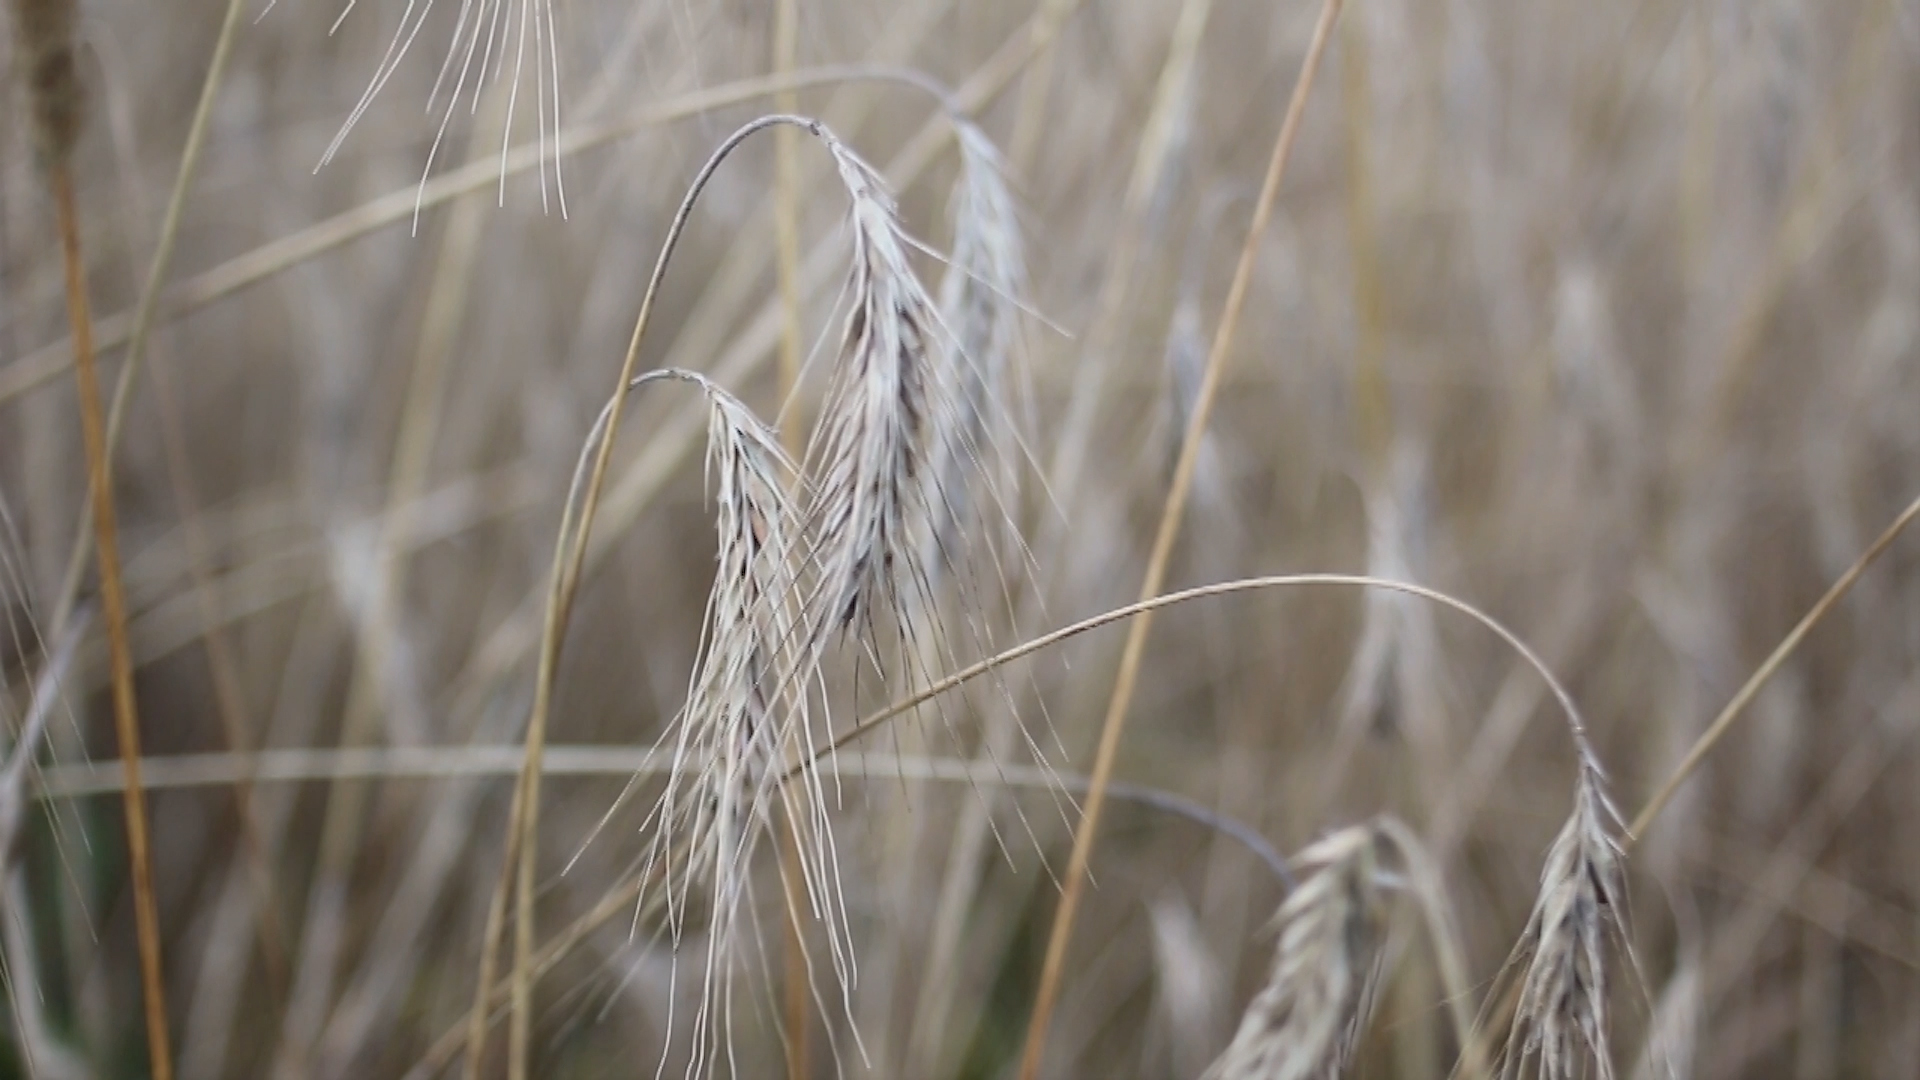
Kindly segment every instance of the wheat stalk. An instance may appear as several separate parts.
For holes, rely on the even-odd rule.
[[[108,648],[114,725],[127,784],[122,799],[140,966],[141,993],[150,1070],[154,1080],[172,1080],[172,1062],[146,800],[138,767],[141,741],[112,483],[112,463],[93,345],[88,280],[72,166],[86,105],[74,43],[77,5],[70,0],[14,0],[16,37],[29,92],[30,130],[52,195],[61,256],[90,496],[91,520]]]
[[[1342,0],[1325,0],[1272,152],[1217,331],[1214,338],[1191,420],[1163,509],[1140,593],[1143,602],[1160,593],[1197,463],[1201,432],[1205,431],[1240,314],[1250,286],[1259,241],[1272,212],[1311,87]],[[1019,1074],[1023,1080],[1036,1080],[1042,1060],[1047,1029],[1063,973],[1067,950],[1098,828],[1106,784],[1110,781],[1151,623],[1151,615],[1132,621],[1102,728],[1093,769],[1094,785],[1075,833],[1061,900],[1053,920],[1040,982],[1032,1009]]]

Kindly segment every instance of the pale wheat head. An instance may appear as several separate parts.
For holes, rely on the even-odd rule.
[[[817,581],[809,607],[809,628],[818,647],[844,632],[857,635],[873,655],[882,626],[890,621],[908,648],[929,638],[933,573],[927,553],[945,500],[939,465],[965,444],[967,407],[949,330],[908,260],[912,243],[899,220],[896,204],[877,171],[829,134],[823,134],[850,198],[851,267],[845,291],[849,307],[825,405],[809,449],[809,473],[814,486],[806,520]]]
[[[1615,837],[1619,817],[1606,797],[1599,769],[1584,758],[1574,811],[1552,845],[1542,872],[1540,892],[1520,943],[1526,957],[1517,1012],[1506,1050],[1503,1076],[1537,1075],[1542,1080],[1570,1080],[1586,1074],[1588,1060],[1599,1080],[1611,1080],[1613,1073],[1608,1045],[1607,957],[1610,941],[1624,941],[1623,852]]]
[[[707,475],[715,506],[717,541],[716,567],[696,669],[672,739],[672,769],[652,816],[651,855],[665,871],[669,930],[678,940],[697,886],[709,918],[705,972],[688,1075],[711,1070],[730,1039],[732,969],[736,964],[751,857],[763,832],[769,830],[786,748],[807,724],[806,681],[797,632],[801,588],[795,558],[800,516],[790,491],[796,469],[780,447],[776,434],[732,396],[702,377],[685,376],[701,385],[709,404]]]
[[[1203,1080],[1316,1080],[1340,1075],[1364,1018],[1378,964],[1385,910],[1382,862],[1388,844],[1380,828],[1365,825],[1345,828],[1312,845],[1298,856],[1296,866],[1307,872],[1275,917],[1280,938],[1268,983],[1250,1004],[1230,1045],[1204,1074]]]
[[[952,365],[960,390],[961,424],[953,437],[934,447],[941,459],[934,472],[939,486],[934,507],[937,524],[927,537],[932,547],[927,557],[936,572],[955,557],[963,534],[993,539],[988,527],[996,510],[1001,523],[1011,526],[1027,425],[1021,421],[1031,398],[1025,365],[1020,299],[1027,291],[1026,263],[1015,201],[1005,179],[1005,165],[993,143],[975,126],[960,120],[956,125],[962,172],[952,200],[953,242],[939,292],[939,312],[951,335]]]

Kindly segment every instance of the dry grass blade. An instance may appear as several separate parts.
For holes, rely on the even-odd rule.
[[[109,457],[118,446],[126,412],[145,357],[145,349],[166,277],[169,271],[188,192],[200,160],[216,94],[224,76],[245,4],[243,0],[229,0],[205,75],[157,239],[154,254],[132,318],[126,360],[117,379],[106,421],[106,445]],[[53,614],[56,631],[64,622],[79,589],[82,571],[89,555],[87,530],[83,527],[70,556],[63,588]]]
[[[789,409],[800,378],[803,357],[802,292],[799,240],[798,132],[784,127],[776,133],[775,194],[776,271],[783,318],[779,346],[779,398]],[[786,913],[783,960],[785,1054],[789,1080],[807,1080],[810,1063],[810,995],[804,954],[806,946],[799,891],[801,855],[797,829],[784,830],[781,840],[782,879],[786,884]],[[798,47],[798,0],[779,0],[775,7],[772,53],[776,75],[794,68]],[[796,458],[803,452],[800,416],[789,416],[782,448]],[[775,109],[786,114],[799,111],[797,96],[788,91],[775,97]]]
[[[1275,918],[1279,941],[1268,982],[1250,1004],[1231,1043],[1203,1075],[1203,1080],[1320,1080],[1339,1076],[1365,1018],[1371,986],[1377,973],[1386,906],[1382,885],[1382,858],[1388,841],[1376,827],[1370,825],[1345,828],[1315,843],[1295,858],[1295,869],[1304,875]]]
[[[115,730],[127,783],[123,800],[138,942],[150,1067],[155,1080],[170,1080],[172,1073],[161,950],[145,795],[139,776],[140,731],[133,679],[133,661],[127,633],[127,610],[121,579],[110,465],[107,459],[98,380],[90,343],[85,265],[80,246],[78,216],[71,179],[64,164],[49,170],[59,221],[82,419],[83,440],[86,447],[102,605],[108,641]]]
[[[1813,629],[1916,517],[1920,517],[1920,498],[1909,504],[1865,551],[1828,589],[1753,673],[1690,748],[1681,762],[1635,817],[1626,830],[1625,844],[1630,847],[1638,841],[1684,782],[1724,736],[1769,679]]]
[[[51,171],[67,273],[68,302],[75,343],[75,368],[79,389],[103,612],[109,647],[115,731],[127,781],[123,801],[138,940],[150,1068],[155,1080],[170,1080],[172,1073],[157,904],[155,899],[146,802],[139,774],[140,734],[125,599],[121,583],[110,465],[107,457],[98,383],[88,330],[85,265],[80,249],[78,215],[70,179],[63,165]]]
[[[1203,379],[1159,525],[1140,593],[1144,601],[1160,593],[1198,459],[1198,454],[1240,313],[1249,289],[1259,241],[1270,218],[1311,87],[1343,0],[1325,0],[1275,144],[1208,360]],[[1021,1080],[1037,1080],[1043,1054],[1046,1032],[1064,968],[1066,954],[1099,823],[1105,786],[1110,780],[1152,618],[1148,615],[1132,622],[1101,733],[1093,773],[1094,783],[1079,822],[1030,1020],[1020,1070]]]
[[[105,627],[109,645],[112,699],[116,734],[126,776],[126,790],[122,798],[140,961],[141,984],[150,1068],[154,1080],[171,1080],[172,1066],[146,803],[139,772],[140,734],[117,538],[111,463],[101,410],[101,396],[91,333],[88,280],[73,173],[73,151],[83,119],[84,101],[74,44],[76,5],[70,0],[14,0],[16,32],[27,75],[33,134],[54,204],[79,401]]]

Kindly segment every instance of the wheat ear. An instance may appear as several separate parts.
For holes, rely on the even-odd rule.
[[[1229,1046],[1203,1075],[1202,1080],[1317,1080],[1339,1075],[1363,1022],[1378,964],[1386,907],[1382,886],[1382,861],[1389,841],[1375,825],[1347,827],[1320,840],[1295,858],[1295,870],[1304,874],[1275,917],[1279,941],[1268,982],[1250,1004]]]
[[[1527,956],[1514,1023],[1509,1036],[1502,1076],[1536,1075],[1543,1080],[1572,1080],[1586,1074],[1583,1062],[1590,1061],[1599,1080],[1611,1080],[1613,1073],[1608,1045],[1607,956],[1610,939],[1625,944],[1623,851],[1616,837],[1620,819],[1605,794],[1600,770],[1583,760],[1573,812],[1549,850],[1543,870],[1540,891],[1519,945]]]

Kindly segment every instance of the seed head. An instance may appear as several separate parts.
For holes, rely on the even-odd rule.
[[[80,79],[73,40],[76,13],[74,0],[13,0],[19,63],[25,76],[30,104],[32,133],[37,149],[47,164],[64,164],[78,139],[85,106],[84,89]]]
[[[1622,851],[1613,834],[1619,817],[1605,796],[1598,768],[1584,762],[1574,811],[1549,850],[1542,874],[1541,890],[1521,941],[1528,954],[1515,1021],[1507,1046],[1504,1077],[1535,1075],[1544,1080],[1570,1080],[1586,1074],[1582,1062],[1591,1060],[1598,1080],[1611,1080],[1613,1073],[1608,1047],[1606,955],[1610,933],[1624,942]]]
[[[1317,1080],[1339,1076],[1364,1019],[1377,966],[1385,906],[1380,868],[1387,842],[1379,829],[1371,825],[1348,827],[1321,840],[1299,855],[1296,864],[1309,871],[1278,912],[1279,943],[1269,982],[1250,1005],[1231,1044],[1204,1075],[1203,1080]]]
[[[807,519],[820,581],[811,617],[817,640],[852,627],[869,633],[883,613],[908,626],[926,606],[929,579],[923,553],[939,491],[934,463],[957,437],[965,414],[940,315],[909,263],[907,239],[884,181],[870,166],[830,135],[824,135],[851,199],[852,262],[846,289],[849,302],[838,361],[809,457],[816,486]]]

